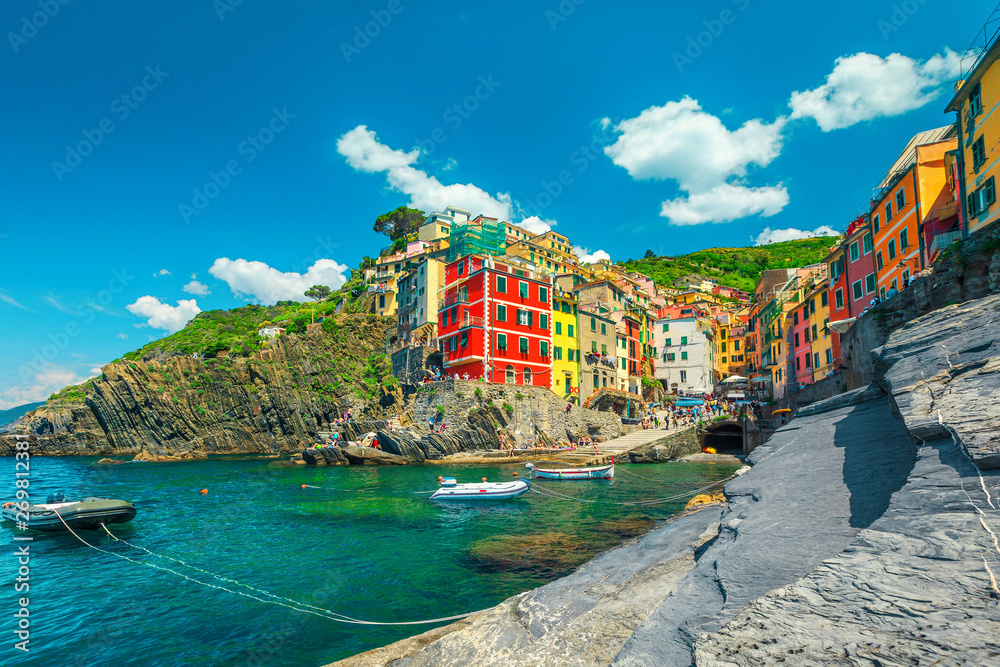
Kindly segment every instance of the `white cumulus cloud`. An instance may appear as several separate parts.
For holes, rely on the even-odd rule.
[[[580,246],[573,246],[573,252],[579,259],[581,263],[592,264],[601,260],[610,260],[611,258],[607,252],[603,250],[598,250],[591,252],[587,248]]]
[[[354,170],[371,173],[385,173],[390,187],[410,197],[409,206],[420,209],[428,213],[442,210],[449,205],[461,207],[473,213],[505,220],[511,220],[512,205],[510,194],[500,193],[493,196],[473,184],[443,184],[436,178],[413,166],[420,157],[420,150],[416,148],[408,152],[392,148],[380,142],[375,132],[360,124],[339,138],[337,142],[337,150]]]
[[[0,410],[5,410],[28,403],[35,402],[48,399],[50,395],[68,386],[79,384],[88,378],[78,376],[76,372],[68,368],[52,365],[45,365],[31,377],[27,379],[20,385],[7,388],[0,392]]]
[[[877,118],[896,116],[921,107],[938,98],[943,91],[943,84],[958,77],[960,73],[960,56],[947,48],[944,53],[936,55],[923,62],[895,53],[884,58],[864,52],[838,58],[834,67],[823,85],[811,90],[793,92],[789,102],[793,118],[813,118],[824,132],[845,128],[860,122]]]
[[[556,220],[543,220],[536,216],[531,216],[515,224],[534,234],[543,234],[551,230],[556,224]]]
[[[172,275],[170,271],[166,269],[162,269],[152,275],[155,277],[164,276],[168,275]]]
[[[678,101],[648,108],[634,118],[622,121],[614,128],[620,135],[614,143],[604,149],[614,163],[624,168],[636,180],[674,180],[687,195],[663,202],[661,215],[677,226],[729,221],[751,215],[775,215],[789,202],[787,192],[783,186],[750,187],[743,182],[751,166],[766,167],[782,153],[783,130],[788,120],[781,116],[771,123],[753,118],[734,130],[728,129],[718,117],[704,111],[696,100],[685,97]]]
[[[821,226],[812,231],[795,229],[796,228],[776,229],[766,228],[758,235],[754,241],[754,245],[757,246],[786,241],[826,236],[839,236],[838,232],[830,226]]]
[[[211,292],[207,286],[199,281],[195,280],[192,280],[186,284],[182,288],[184,292],[200,296],[208,296]]]
[[[348,267],[330,259],[319,259],[304,273],[282,272],[263,262],[240,259],[233,260],[225,257],[216,260],[208,271],[211,275],[226,282],[235,296],[249,296],[263,304],[272,304],[280,300],[303,300],[305,291],[314,285],[322,285],[335,289],[340,288],[347,280]]]
[[[729,184],[722,184],[706,192],[693,194],[664,202],[661,209],[661,215],[669,219],[672,224],[680,226],[725,222],[754,215],[769,217],[779,213],[789,202],[789,197],[786,189],[782,186],[771,186],[755,188]]]
[[[139,298],[133,303],[126,306],[127,310],[137,316],[145,319],[148,326],[172,333],[179,331],[196,315],[202,311],[194,299],[186,300],[178,300],[176,306],[172,306],[167,303],[162,302],[154,296],[147,295]]]
[[[124,339],[122,340],[129,338],[129,336],[123,332],[121,332],[116,336],[120,339]]]

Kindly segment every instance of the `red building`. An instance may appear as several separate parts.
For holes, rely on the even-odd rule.
[[[635,315],[627,314],[623,318],[623,322],[627,344],[627,366],[626,368],[629,378],[641,376],[641,366],[642,350],[641,337],[642,323]]]
[[[858,218],[851,223],[846,232],[841,245],[844,250],[846,269],[846,285],[850,317],[857,317],[877,295],[876,274],[875,276],[872,236],[867,215]]]
[[[813,300],[809,299],[804,301],[788,313],[792,334],[794,365],[796,383],[800,385],[813,384],[813,363],[812,348],[810,338],[810,306]]]
[[[845,249],[842,244],[838,244],[831,252],[826,259],[828,266],[828,300],[830,312],[829,319],[831,324],[841,322],[850,319],[848,283],[847,281]],[[835,328],[831,326],[832,344],[832,351],[835,367],[840,364],[841,356],[840,334]]]
[[[549,278],[536,277],[531,271],[510,265],[499,258],[468,255],[446,265],[444,295],[439,308],[439,339],[445,372],[451,376],[478,378],[483,377],[489,382],[520,384],[549,387],[551,382],[552,316],[552,286]]]

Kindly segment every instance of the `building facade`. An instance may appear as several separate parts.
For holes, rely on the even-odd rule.
[[[613,320],[601,314],[597,310],[589,311],[579,307],[577,328],[580,341],[581,363],[580,398],[583,405],[594,393],[603,388],[619,389],[617,376],[619,363],[616,348],[615,324]]]
[[[571,292],[564,292],[557,289],[552,301],[553,311],[552,388],[553,392],[571,402],[579,404],[580,398],[581,350],[577,330],[579,314],[577,295]]]

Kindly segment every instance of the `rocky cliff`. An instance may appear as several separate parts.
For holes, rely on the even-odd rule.
[[[301,333],[275,338],[250,357],[195,358],[188,355],[117,361],[103,368],[103,375],[84,386],[85,396],[65,392],[27,416],[19,431],[32,436],[32,452],[41,455],[182,455],[297,452],[315,441],[316,435],[349,406],[358,416],[374,418],[395,412],[403,400],[403,391],[391,378],[387,361],[382,355],[386,321],[375,316],[342,316]],[[10,455],[9,445],[0,440],[0,454]]]

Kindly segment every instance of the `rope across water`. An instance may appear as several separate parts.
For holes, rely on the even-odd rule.
[[[141,549],[154,556],[174,561],[184,566],[208,575],[216,579],[243,587],[274,599],[263,599],[249,594],[195,579],[175,570],[131,558],[91,544],[75,532],[56,510],[56,515],[70,533],[85,545],[97,551],[115,556],[132,563],[167,572],[199,585],[248,598],[262,603],[278,605],[302,613],[310,614],[340,623],[373,626],[401,626],[422,625],[463,619],[487,610],[482,610],[451,616],[417,621],[397,622],[382,622],[362,620],[350,617],[325,609],[273,594],[237,581],[216,575],[206,570],[190,565],[179,559],[155,553],[149,550],[130,543],[115,536],[101,523],[106,533],[118,541],[130,546]],[[284,600],[293,604],[279,601]]]

